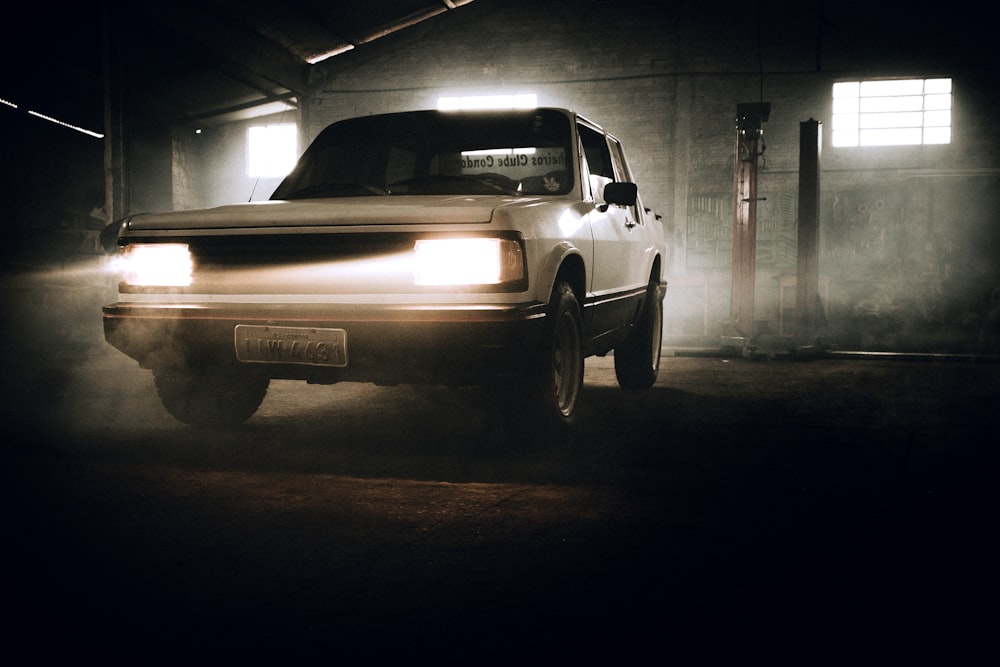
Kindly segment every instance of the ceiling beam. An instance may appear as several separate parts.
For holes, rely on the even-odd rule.
[[[332,34],[337,34],[343,43],[333,45],[328,49],[309,58],[308,63],[314,64],[364,45],[405,29],[472,2],[474,0],[442,0],[429,6],[397,18],[390,22],[385,24],[369,28],[362,34],[342,35],[336,27],[328,26]]]
[[[240,72],[243,81],[265,80],[276,86],[301,94],[308,89],[308,65],[292,55],[287,51],[259,34],[234,22],[232,17],[217,13],[211,3],[192,4],[187,2],[169,3],[151,2],[142,4],[135,10],[146,15],[152,20],[198,44],[219,59],[220,63],[217,69],[231,75],[235,72]]]

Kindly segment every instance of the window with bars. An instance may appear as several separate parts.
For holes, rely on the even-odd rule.
[[[948,144],[951,140],[952,81],[949,77],[928,79],[901,79],[837,82],[833,87],[832,144],[837,147]]]

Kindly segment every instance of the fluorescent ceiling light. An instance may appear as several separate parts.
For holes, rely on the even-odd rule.
[[[93,131],[59,120],[55,118],[30,109],[24,109],[28,114],[32,116],[61,126],[81,133],[95,138],[104,139],[104,134]],[[7,99],[0,98],[0,104],[15,109],[20,109],[19,105]]]
[[[32,110],[28,110],[28,114],[56,124],[81,133],[90,136],[100,139],[104,139],[104,134],[85,129],[59,120]]]
[[[346,44],[330,50],[316,54],[306,59],[306,62],[312,65],[353,50],[355,47],[351,44]]]
[[[537,95],[533,93],[522,93],[520,94],[501,94],[458,96],[443,96],[438,98],[438,109],[443,111],[462,110],[509,109],[528,109],[537,107]]]

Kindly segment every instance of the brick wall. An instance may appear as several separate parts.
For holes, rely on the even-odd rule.
[[[799,123],[813,117],[829,128],[831,83],[845,77],[952,76],[955,90],[953,143],[947,146],[839,151],[824,142],[822,159],[820,268],[827,342],[845,348],[976,351],[996,345],[994,289],[1000,285],[996,215],[1000,186],[996,115],[997,94],[983,46],[972,47],[971,36],[953,31],[948,14],[901,29],[860,3],[845,3],[819,23],[815,7],[802,3],[770,7],[714,0],[680,3],[498,0],[478,1],[313,67],[314,87],[301,110],[304,137],[310,139],[330,122],[357,115],[436,106],[439,95],[534,92],[540,104],[573,108],[606,126],[623,140],[646,203],[660,212],[671,247],[666,266],[672,286],[667,299],[666,336],[674,344],[715,344],[729,309],[736,105],[766,99],[773,107],[765,129],[766,153],[759,188],[756,305],[757,331],[763,334],[785,331],[781,283],[795,273]]]

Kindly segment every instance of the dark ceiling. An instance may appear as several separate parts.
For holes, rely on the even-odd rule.
[[[4,71],[0,78],[0,100],[47,114],[75,125],[98,131],[103,130],[106,88],[115,91],[132,129],[174,127],[191,123],[212,124],[261,112],[266,102],[292,101],[308,87],[311,63],[326,55],[361,49],[385,36],[427,20],[431,25],[449,12],[462,11],[474,0],[165,0],[145,2],[122,0],[79,0],[66,5],[18,4],[18,21],[8,21],[6,38],[0,42]],[[824,49],[837,51],[881,49],[878,57],[865,62],[888,64],[926,51],[938,60],[952,51],[966,53],[975,62],[996,62],[989,21],[979,21],[955,7],[944,12],[931,0],[872,3],[867,0],[809,1],[795,5],[799,12],[821,12]],[[772,46],[786,43],[778,22],[788,6],[780,2],[757,2],[756,7]],[[701,4],[696,0],[677,3],[677,8],[694,14]],[[114,73],[114,86],[105,87],[105,73]],[[629,0],[643,5],[653,0]],[[719,18],[706,14],[705,21]]]
[[[377,39],[469,4],[473,0],[358,0],[325,2],[321,0],[220,0],[144,3],[105,0],[25,9],[26,14],[13,37],[3,43],[6,73],[0,83],[0,99],[100,132],[103,121],[106,72],[115,74],[113,90],[123,93],[124,113],[144,123],[170,126],[193,122],[210,123],[241,116],[269,101],[293,100],[307,85],[311,63],[355,49],[361,49]]]

